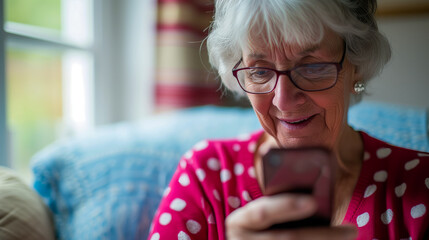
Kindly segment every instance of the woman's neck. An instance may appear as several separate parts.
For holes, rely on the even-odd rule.
[[[339,170],[340,176],[345,175],[343,176],[354,175],[359,175],[364,153],[364,148],[363,141],[359,132],[355,131],[351,127],[347,125],[343,131],[337,142],[334,152],[337,158],[339,166]]]
[[[361,171],[364,152],[364,145],[360,134],[347,125],[346,128],[340,138],[336,153],[339,166],[337,173],[333,203],[332,225],[337,225],[341,224],[345,216]]]

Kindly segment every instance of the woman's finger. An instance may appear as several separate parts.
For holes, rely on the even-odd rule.
[[[315,228],[307,227],[309,228],[291,229],[286,230],[278,229],[274,230],[254,231],[246,231],[242,229],[227,235],[228,240],[270,240],[293,240],[297,239],[302,240],[353,240],[357,238],[358,232],[355,226],[350,225],[344,226],[329,227],[319,228]]]
[[[348,226],[325,227],[321,228],[306,228],[282,230],[281,229],[275,230],[269,230],[257,232],[252,233],[247,235],[248,239],[269,240],[289,240],[293,239],[308,240],[351,240],[356,239],[357,235],[357,230],[355,226],[348,225]]]
[[[316,212],[317,205],[312,196],[291,194],[280,194],[273,196],[260,198],[255,200],[231,213],[226,220],[227,229],[243,229],[257,231],[266,229],[275,224],[285,222],[307,218]]]

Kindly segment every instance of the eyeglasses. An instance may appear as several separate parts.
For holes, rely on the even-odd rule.
[[[283,71],[262,67],[252,67],[236,68],[242,63],[242,59],[234,66],[232,73],[237,80],[239,85],[245,92],[253,94],[264,94],[272,92],[276,86],[280,75],[287,75],[291,82],[299,89],[306,91],[322,91],[333,87],[337,81],[339,72],[342,70],[342,65],[345,58],[346,46],[344,43],[344,51],[341,59],[339,63],[328,62],[305,64],[297,66],[288,70]]]

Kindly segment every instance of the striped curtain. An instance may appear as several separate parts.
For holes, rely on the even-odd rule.
[[[220,104],[220,84],[215,75],[211,70],[207,58],[207,52],[202,43],[207,35],[207,29],[212,18],[213,10],[213,0],[158,0],[157,44],[156,97],[156,105],[157,110],[164,110],[210,104]]]

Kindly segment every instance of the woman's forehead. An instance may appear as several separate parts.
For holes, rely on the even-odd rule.
[[[342,50],[342,40],[338,35],[331,31],[325,31],[324,37],[322,38],[320,42],[296,43],[297,42],[286,42],[284,41],[279,44],[274,44],[266,42],[262,37],[256,37],[250,38],[247,44],[242,48],[243,56],[254,59],[262,59],[279,54],[283,54],[297,56],[306,56],[322,49],[325,52],[331,52],[335,53],[338,49]]]
[[[272,56],[287,52],[287,53],[298,56],[305,56],[310,54],[320,49],[320,44],[314,44],[316,45],[300,47],[302,46],[277,47],[268,48],[266,47],[250,47],[246,49],[243,49],[243,54],[247,57],[245,58],[256,59],[264,59],[272,57]]]

